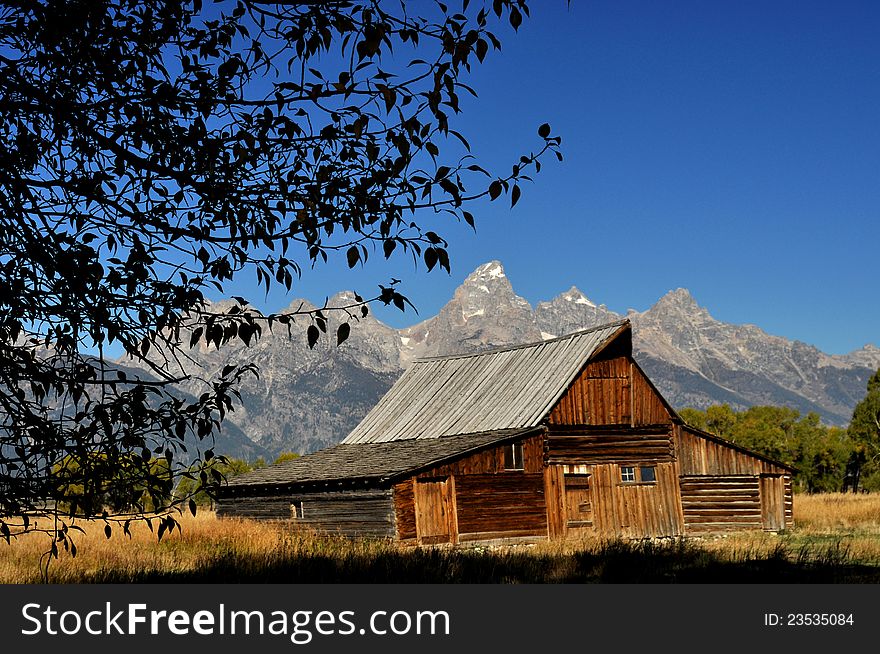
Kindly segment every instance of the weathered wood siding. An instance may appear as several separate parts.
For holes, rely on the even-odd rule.
[[[395,484],[393,488],[397,536],[401,541],[442,542],[434,537],[422,538],[419,532],[417,516],[440,510],[428,496],[417,496],[420,480],[446,479],[450,493],[446,501],[450,524],[450,536],[444,542],[458,542],[520,536],[544,536],[547,532],[547,523],[543,476],[544,436],[540,434],[522,440],[523,450],[523,470],[504,470],[504,450],[510,447],[510,443],[489,448],[425,470],[410,478]]]
[[[741,529],[761,529],[763,525],[760,487],[758,475],[699,475],[680,477],[681,496],[685,525],[687,533],[699,533],[727,531]]]
[[[575,424],[598,425],[649,425],[671,423],[671,416],[661,398],[642,372],[629,356],[617,356],[593,361],[588,364],[555,406],[549,416],[549,425]]]
[[[272,495],[259,495],[221,498],[217,501],[215,509],[217,517],[237,517],[258,520],[289,520],[291,516],[290,503],[291,505],[290,495],[274,494]]]
[[[492,447],[428,469],[418,474],[419,478],[447,475],[491,474],[512,474],[504,469],[504,450],[511,446],[508,444]],[[544,437],[542,433],[522,440],[524,472],[533,473],[540,473],[543,468]]]
[[[545,460],[551,464],[596,464],[613,462],[656,462],[673,460],[675,452],[672,440],[671,426],[667,427],[662,425],[651,428],[625,428],[621,429],[599,428],[581,425],[551,426],[545,441]]]
[[[620,464],[593,465],[593,487],[594,491],[593,514],[597,531],[601,534],[610,536],[619,535],[638,538],[682,535],[684,531],[679,493],[677,465],[673,462],[655,464],[656,483],[621,483]]]
[[[440,477],[422,478],[416,479],[414,485],[414,500],[417,536],[420,542],[425,544],[457,543],[457,531],[456,514],[454,501],[455,493],[454,478],[448,476]]]
[[[291,496],[291,503],[301,505],[302,517],[295,518],[293,522],[322,531],[350,536],[364,536],[393,538],[395,534],[394,514],[391,489],[386,489],[365,490],[306,494]]]
[[[547,536],[547,519],[542,473],[509,473],[489,475],[463,475],[455,478],[459,541],[480,540],[505,537],[534,536]]]
[[[789,474],[786,469],[745,452],[740,451],[731,445],[712,440],[685,427],[675,426],[675,448],[682,475],[748,475],[769,474]]]
[[[548,536],[552,541],[566,537],[566,517],[564,477],[565,465],[547,465],[544,471],[544,491],[547,516]]]
[[[785,502],[785,522],[786,528],[791,528],[794,526],[793,515],[793,500],[792,479],[790,475],[783,475],[784,482]]]
[[[671,423],[672,416],[661,396],[638,365],[632,362],[632,370],[633,426]]]
[[[417,537],[415,512],[414,487],[414,480],[410,478],[394,485],[393,490],[394,504],[396,520],[397,538],[402,541],[414,539]]]
[[[223,498],[218,502],[217,513],[219,517],[244,517],[255,519],[291,520],[296,523],[313,529],[350,536],[395,537],[395,520],[391,489],[374,489],[351,491],[277,494],[271,495]],[[298,515],[294,517],[294,506],[298,507]]]
[[[761,475],[760,480],[760,487],[763,529],[770,531],[781,531],[791,526],[789,522],[792,508],[792,497],[786,494],[786,478],[782,475]],[[787,483],[790,490],[790,476]]]
[[[551,538],[592,533],[608,536],[620,536],[637,538],[675,536],[683,533],[684,529],[679,492],[677,467],[674,461],[651,462],[655,469],[656,481],[647,483],[621,481],[620,463],[585,464],[551,464],[545,473],[545,491],[548,509],[548,532]],[[585,528],[580,520],[571,520],[576,512],[566,503],[573,500],[580,502],[590,501],[590,518],[592,529]],[[570,476],[581,478],[589,475],[590,499],[577,492],[566,492],[566,478]]]

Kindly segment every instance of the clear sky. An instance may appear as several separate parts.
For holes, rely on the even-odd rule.
[[[504,44],[471,79],[481,97],[467,102],[455,126],[469,137],[478,157],[506,172],[519,155],[539,146],[535,128],[547,121],[563,139],[564,163],[549,161],[512,211],[507,202],[476,205],[477,229],[432,223],[450,242],[452,273],[415,271],[411,262],[382,263],[378,252],[363,270],[346,271],[344,262],[306,272],[294,295],[318,301],[344,287],[367,294],[392,275],[404,279],[402,290],[417,305],[421,316],[389,310],[376,311],[379,319],[400,327],[435,314],[470,271],[490,259],[501,260],[516,291],[534,304],[576,285],[595,301],[617,311],[644,310],[670,289],[685,287],[719,320],[756,324],[771,333],[804,341],[832,353],[844,353],[880,339],[880,2],[809,1],[657,2],[535,0],[518,36],[499,30]],[[276,310],[290,301],[273,294],[264,306]]]

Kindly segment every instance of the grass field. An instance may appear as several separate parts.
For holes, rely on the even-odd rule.
[[[353,541],[336,537],[321,536],[276,525],[240,520],[218,520],[210,511],[182,518],[183,530],[159,541],[144,525],[133,526],[131,539],[118,534],[107,540],[101,523],[84,525],[86,533],[76,535],[77,557],[63,553],[47,569],[50,583],[159,582],[359,582],[466,583],[653,582],[753,582],[880,583],[880,494],[864,495],[825,494],[795,497],[795,529],[780,535],[752,532],[710,538],[644,542],[594,540],[501,548],[403,548],[382,541]],[[39,583],[42,579],[40,559],[47,547],[46,535],[32,534],[6,545],[0,542],[0,583]]]

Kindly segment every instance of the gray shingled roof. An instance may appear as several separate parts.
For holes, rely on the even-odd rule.
[[[561,397],[591,356],[612,338],[629,326],[629,321],[625,319],[559,338],[527,345],[473,354],[416,360],[388,392],[342,443],[374,443],[412,439],[431,439],[450,435],[532,427],[538,425]]]
[[[272,486],[329,482],[353,478],[386,481],[398,475],[418,470],[439,462],[480,449],[505,440],[521,437],[541,430],[530,428],[467,434],[428,440],[414,440],[364,444],[341,444],[276,465],[256,470],[230,479],[228,485],[231,489],[258,486]]]

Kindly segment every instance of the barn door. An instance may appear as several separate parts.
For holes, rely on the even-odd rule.
[[[566,528],[569,535],[581,533],[591,532],[593,527],[593,502],[590,482],[591,474],[565,474],[564,478],[565,490],[565,506]]]
[[[455,518],[452,514],[451,485],[449,478],[416,479],[415,492],[416,522],[418,541],[423,544],[431,544],[448,543],[452,541],[452,522]]]
[[[761,476],[760,481],[760,494],[763,529],[769,531],[782,531],[785,527],[785,495],[784,480],[782,476]]]

